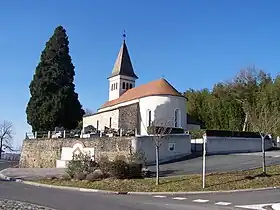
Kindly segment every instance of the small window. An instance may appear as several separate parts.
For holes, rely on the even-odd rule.
[[[130,82],[130,90],[132,88],[132,84]]]
[[[116,89],[118,89],[118,83],[116,83]]]
[[[111,92],[113,89],[113,83],[111,86]]]
[[[176,127],[180,127],[181,126],[180,123],[180,110],[178,109],[176,109],[174,115],[175,115],[174,118],[175,118],[174,122],[174,126]]]
[[[109,119],[109,128],[111,128],[112,120],[111,116]]]
[[[125,89],[125,82],[123,82],[122,85],[122,89]]]
[[[151,114],[151,110],[147,110],[147,122],[148,126],[151,126],[152,120],[152,119],[151,116],[152,118]]]
[[[97,120],[96,127],[97,132],[98,131],[99,125],[99,120]]]
[[[126,89],[128,89],[128,83],[126,83]]]

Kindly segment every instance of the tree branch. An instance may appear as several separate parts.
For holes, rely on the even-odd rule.
[[[0,150],[3,151],[3,149],[8,149],[12,151],[11,140],[12,142],[12,136],[13,132],[12,131],[12,127],[13,127],[11,122],[5,121],[4,120],[3,124],[0,125],[0,148],[1,146]]]

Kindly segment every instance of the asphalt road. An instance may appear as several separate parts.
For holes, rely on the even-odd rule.
[[[220,155],[206,156],[206,173],[219,172],[226,172],[240,170],[244,170],[257,167],[261,167],[262,163],[262,158],[261,153],[246,153],[242,154]],[[201,173],[202,169],[202,157],[197,157],[189,160],[179,161],[174,163],[164,164],[160,165],[161,176],[165,176],[180,175],[190,174]],[[270,151],[266,153],[266,165],[276,164],[280,164],[280,151]],[[155,166],[151,166],[148,168],[152,171],[156,171]]]
[[[0,181],[0,198],[5,199],[16,200],[35,204],[43,206],[47,206],[59,210],[77,210],[81,209],[86,210],[138,210],[203,210],[211,209],[212,210],[227,209],[248,209],[248,205],[254,205],[252,209],[256,209],[260,210],[265,209],[273,209],[271,204],[280,203],[280,190],[273,190],[249,192],[227,193],[208,194],[186,195],[121,195],[105,194],[81,192],[55,189],[31,186],[20,183]],[[262,204],[266,207],[260,209],[261,205],[257,206],[255,204]]]

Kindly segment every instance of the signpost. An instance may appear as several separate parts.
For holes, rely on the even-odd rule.
[[[207,139],[206,135],[203,135],[203,162],[202,166],[203,166],[202,174],[203,178],[202,176],[202,183],[203,181],[202,186],[204,190],[205,186],[205,179],[206,163],[206,147]]]

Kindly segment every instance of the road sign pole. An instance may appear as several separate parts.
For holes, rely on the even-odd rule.
[[[203,136],[203,164],[202,177],[203,175],[202,180],[203,183],[202,184],[203,190],[205,187],[205,173],[206,169],[205,171],[206,167],[206,139],[207,141],[206,136]]]

